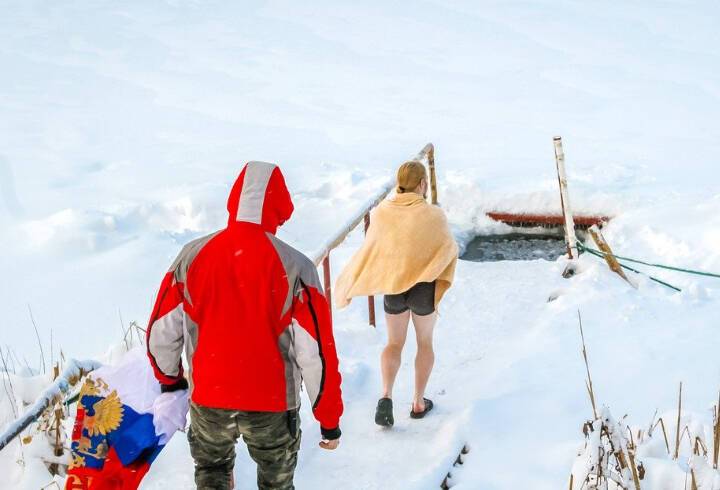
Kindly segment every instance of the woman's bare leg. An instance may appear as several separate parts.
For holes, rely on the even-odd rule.
[[[396,376],[400,367],[402,350],[405,343],[410,316],[410,310],[400,314],[385,314],[388,333],[388,342],[381,355],[381,367],[383,382],[382,398],[392,398],[392,390]]]
[[[428,381],[434,364],[433,335],[434,328],[437,318],[437,313],[433,311],[430,315],[420,316],[412,313],[412,320],[416,331],[417,347],[417,352],[415,360],[415,392],[413,402],[413,411],[420,412],[425,409],[425,404],[423,399]]]

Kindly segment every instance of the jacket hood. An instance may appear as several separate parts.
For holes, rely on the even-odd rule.
[[[251,161],[246,164],[233,186],[227,204],[227,208],[229,213],[228,226],[242,222],[252,223],[260,225],[264,230],[274,234],[279,226],[289,219],[292,214],[294,207],[281,170],[277,165],[265,162]]]

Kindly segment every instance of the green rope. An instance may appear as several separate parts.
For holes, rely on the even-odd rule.
[[[682,272],[709,277],[720,278],[720,274],[681,268],[659,264],[650,263],[639,260],[611,254],[608,254],[604,252],[587,247],[580,242],[577,242],[578,248],[584,251],[595,252],[594,255],[600,254],[604,257],[609,256],[613,257],[619,260],[624,260],[629,262],[636,263],[652,267]]]
[[[651,280],[674,290],[681,293],[681,289],[668,283],[661,280],[652,276],[645,274],[638,270],[630,267],[622,263],[618,262],[621,267],[627,270],[634,272],[638,274],[645,275]],[[605,258],[606,255],[614,256],[611,254],[606,254],[603,252],[599,251],[586,247],[579,242],[578,243],[578,248],[583,251],[585,251],[600,258]]]

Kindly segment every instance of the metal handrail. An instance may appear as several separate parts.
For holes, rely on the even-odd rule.
[[[63,395],[69,391],[84,375],[102,366],[99,362],[92,360],[83,361],[71,360],[70,361],[64,371],[53,382],[19,418],[7,426],[0,435],[0,451],[19,435],[31,424],[39,418],[43,412],[56,403],[62,400]]]
[[[395,178],[393,177],[381,186],[380,190],[369,198],[347,224],[331,237],[312,258],[316,266],[323,265],[323,276],[324,292],[332,313],[331,273],[329,256],[331,251],[340,245],[355,228],[363,221],[366,233],[370,223],[370,211],[386,198],[395,185]],[[431,202],[437,205],[437,182],[435,168],[435,151],[433,143],[428,143],[423,148],[413,159],[419,161],[427,160],[429,169],[431,196]],[[375,326],[375,319],[374,296],[368,296],[369,324]]]

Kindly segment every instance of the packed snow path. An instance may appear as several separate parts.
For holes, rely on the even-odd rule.
[[[434,412],[423,421],[409,419],[413,387],[414,337],[410,333],[394,394],[395,426],[389,430],[378,428],[372,421],[380,387],[379,357],[386,337],[382,319],[376,330],[366,324],[363,299],[356,301],[350,309],[335,313],[336,336],[344,379],[343,387],[346,410],[342,420],[343,437],[339,450],[331,453],[318,448],[319,430],[306,405],[303,409],[303,442],[295,483],[299,489],[319,487],[365,489],[385,489],[438,488],[465,441],[471,445],[471,452],[467,457],[468,465],[481,465],[486,458],[482,440],[475,442],[478,432],[496,433],[499,425],[523,424],[510,410],[505,421],[497,414],[483,424],[479,408],[481,404],[493,411],[504,411],[503,386],[510,390],[513,380],[506,379],[507,367],[517,360],[534,343],[532,326],[527,322],[547,308],[547,290],[537,287],[538,283],[552,283],[559,277],[558,264],[541,261],[480,263],[460,261],[456,281],[442,306],[440,319],[436,331],[436,363],[427,395],[437,403]],[[192,488],[192,464],[185,437],[177,435],[153,468],[143,488]],[[237,488],[255,488],[254,466],[240,443],[235,474]]]

